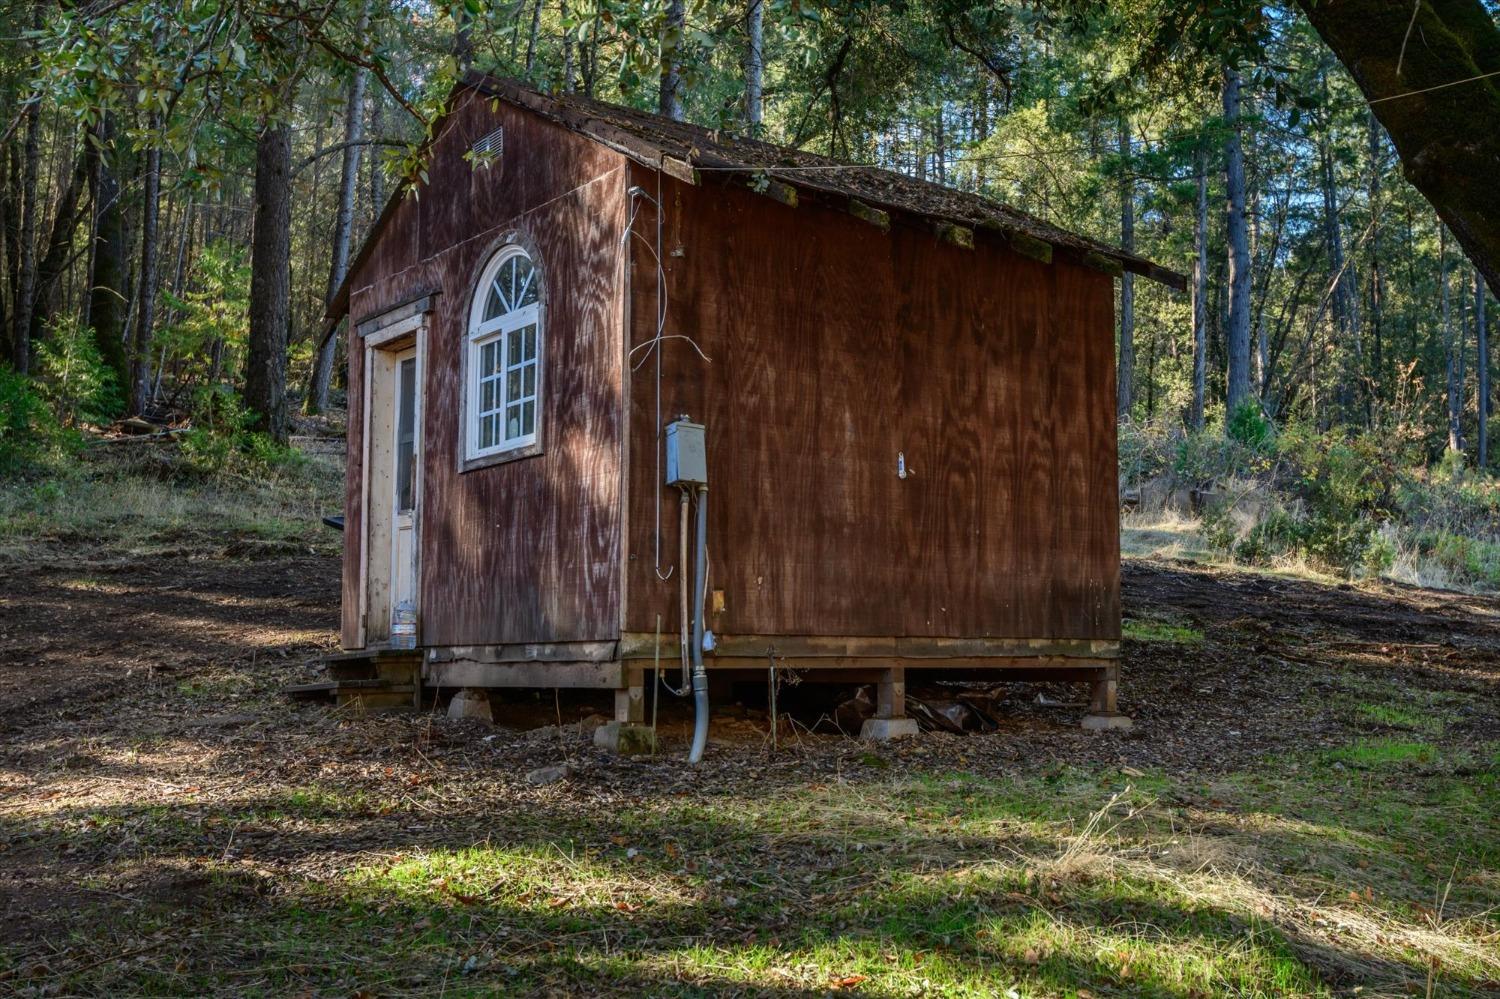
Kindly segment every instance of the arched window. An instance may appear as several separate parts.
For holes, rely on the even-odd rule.
[[[536,443],[541,415],[539,403],[540,359],[542,330],[539,306],[539,275],[530,257],[519,246],[511,245],[499,251],[484,270],[474,297],[468,332],[467,457],[473,459],[515,450]]]

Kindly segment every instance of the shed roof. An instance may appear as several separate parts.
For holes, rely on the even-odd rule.
[[[892,211],[939,223],[998,233],[1032,257],[1054,248],[1162,282],[1180,291],[1186,288],[1185,276],[1134,254],[1066,230],[997,201],[876,167],[843,163],[832,158],[726,133],[574,94],[544,94],[516,82],[471,71],[454,91],[469,89],[506,101],[613,149],[639,163],[694,184],[703,172],[756,175],[821,196],[835,196],[888,212]],[[335,320],[347,312],[350,280],[367,257],[400,198],[413,182],[409,179],[400,186],[373,227],[344,282],[329,302],[328,319]]]

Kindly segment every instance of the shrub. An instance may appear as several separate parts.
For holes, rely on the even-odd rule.
[[[306,460],[300,451],[277,443],[268,435],[247,429],[253,418],[236,393],[226,386],[213,386],[199,389],[192,399],[193,428],[181,437],[181,450],[188,467],[195,472],[207,475],[242,465],[247,469],[296,466]]]
[[[123,409],[123,397],[114,372],[103,360],[94,337],[93,329],[72,318],[61,318],[49,324],[46,337],[36,344],[40,390],[51,404],[57,421],[67,426],[75,426],[80,423],[104,423],[116,417]]]
[[[77,438],[63,433],[33,381],[9,368],[0,367],[0,474],[16,474],[42,467],[61,450],[69,450]]]
[[[1226,437],[1256,451],[1266,448],[1272,441],[1274,432],[1271,423],[1265,418],[1259,404],[1252,401],[1241,405],[1229,417],[1225,433]]]

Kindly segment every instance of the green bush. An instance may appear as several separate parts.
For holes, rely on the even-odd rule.
[[[302,453],[291,447],[279,444],[268,435],[250,430],[253,415],[244,406],[238,395],[225,385],[201,388],[194,396],[192,408],[193,428],[181,437],[181,452],[188,467],[195,472],[208,476],[232,468],[252,469],[296,466],[305,460]]]
[[[77,441],[76,435],[69,435],[62,430],[33,381],[9,368],[0,366],[0,474],[18,474],[43,467],[60,453],[72,450]]]
[[[1378,577],[1388,572],[1394,567],[1398,553],[1393,532],[1381,531],[1373,533],[1361,559],[1361,567],[1365,575],[1371,577]]]
[[[81,423],[105,423],[117,417],[124,409],[123,397],[115,373],[102,359],[92,329],[73,318],[63,318],[49,324],[46,336],[35,345],[40,390],[50,403],[57,421],[66,426],[75,426]]]
[[[1256,451],[1264,450],[1272,441],[1274,433],[1273,427],[1263,414],[1260,405],[1255,402],[1246,402],[1234,411],[1228,419],[1225,436],[1230,439]]]

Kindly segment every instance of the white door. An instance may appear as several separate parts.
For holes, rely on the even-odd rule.
[[[417,605],[417,530],[416,515],[420,453],[419,422],[418,418],[420,385],[417,376],[417,355],[414,348],[395,355],[395,412],[393,448],[393,499],[391,569],[391,617],[393,626],[404,603],[415,612]]]

